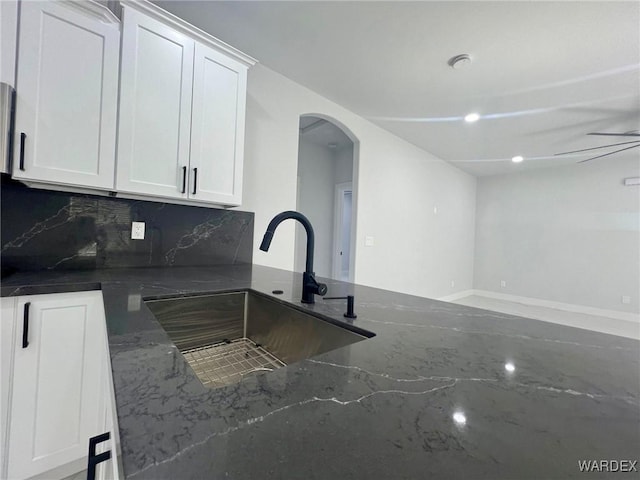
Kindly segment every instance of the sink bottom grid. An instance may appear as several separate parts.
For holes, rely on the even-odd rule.
[[[183,355],[198,377],[205,386],[211,388],[216,388],[236,383],[242,380],[243,376],[258,371],[271,371],[286,365],[286,364],[260,346],[247,338],[241,338],[228,342],[224,342],[182,351]]]

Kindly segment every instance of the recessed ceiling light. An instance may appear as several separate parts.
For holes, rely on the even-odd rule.
[[[513,363],[509,362],[507,363],[506,363],[504,367],[507,372],[512,373],[515,371],[515,366]]]
[[[453,57],[448,60],[448,65],[454,69],[460,69],[465,67],[471,64],[471,58],[469,54],[461,54]]]
[[[523,161],[525,159],[521,156],[516,156],[512,157],[512,162],[515,163],[519,163]]]
[[[480,115],[477,113],[468,113],[464,118],[465,121],[469,123],[472,123],[477,121],[478,119],[479,121]]]

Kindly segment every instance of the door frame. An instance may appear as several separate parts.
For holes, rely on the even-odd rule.
[[[342,220],[344,212],[344,199],[346,192],[351,192],[352,196],[352,213],[349,236],[350,238],[350,256],[351,254],[351,235],[353,223],[353,182],[335,183],[334,210],[334,227],[332,259],[332,275],[334,279],[341,280],[340,276],[341,272],[341,257],[338,252],[340,251],[341,241],[343,235],[342,228]],[[352,278],[351,265],[351,257],[347,282]]]
[[[360,154],[360,141],[356,135],[341,121],[335,117],[316,111],[310,111],[305,113],[300,113],[300,118],[311,116],[327,120],[342,130],[345,135],[353,142],[353,155],[352,160],[353,164],[352,171],[352,211],[351,234],[349,272],[349,277],[348,281],[352,283],[357,281],[357,267],[358,263],[357,258],[357,254],[359,250],[357,241],[359,233],[359,227],[358,220],[359,216]]]

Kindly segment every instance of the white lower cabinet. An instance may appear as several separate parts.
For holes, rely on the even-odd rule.
[[[3,325],[7,320],[5,315],[13,318],[13,342],[2,341],[3,377],[9,372],[8,430],[3,451],[7,479],[25,479],[48,472],[80,471],[87,468],[90,438],[109,432],[111,441],[113,436],[111,377],[102,294],[98,291],[17,297],[12,315],[11,306],[3,300]],[[115,463],[112,459],[100,468],[98,478],[110,478],[115,476],[107,464]],[[10,372],[4,371],[5,356],[11,356]],[[110,442],[98,445],[96,454],[109,447]],[[13,354],[7,354],[4,348],[10,348]],[[65,475],[60,473],[49,478]]]
[[[13,360],[13,345],[16,305],[17,297],[4,297],[0,299],[0,412],[0,478],[5,480],[7,461],[6,449],[8,438],[8,417],[11,386],[10,378],[12,370]]]

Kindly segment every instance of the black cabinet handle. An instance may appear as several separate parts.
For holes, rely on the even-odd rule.
[[[24,306],[23,319],[23,326],[22,347],[23,349],[28,347],[29,344],[28,339],[29,316],[30,302],[26,302]]]
[[[186,181],[187,167],[185,166],[182,167],[183,171],[182,184],[182,189],[181,193],[183,193],[183,195],[186,191]]]
[[[26,134],[23,132],[21,132],[20,139],[20,151],[19,168],[21,171],[25,171],[24,162],[25,148]]]
[[[194,183],[193,194],[196,194],[197,190],[197,168],[195,168],[193,169],[194,173]]]
[[[106,432],[89,439],[89,449],[87,473],[87,480],[95,480],[96,468],[98,464],[111,458],[111,450],[107,451],[100,454],[96,455],[96,445],[110,439],[110,432]]]

